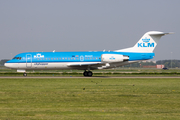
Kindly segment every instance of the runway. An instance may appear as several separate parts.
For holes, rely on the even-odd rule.
[[[3,76],[1,77],[0,75],[0,79],[5,78],[16,78],[14,79],[18,78],[21,79],[19,78],[28,79],[33,78],[31,79],[38,78],[43,78],[43,79],[47,78],[50,79],[48,78],[54,79],[61,78],[59,79],[64,78],[70,78],[75,79],[73,78],[78,79],[76,78],[80,79],[84,79],[97,78],[105,78],[103,79],[110,78],[131,78],[129,79],[138,78],[145,78],[143,79],[150,78],[180,78],[180,76],[174,77],[169,76],[171,77],[168,76],[159,76],[155,77],[157,76],[151,76],[153,77],[149,76],[146,77],[142,76],[132,77],[134,76],[130,77],[120,77],[122,76],[118,77],[105,76],[101,76],[89,77],[82,77],[84,76],[80,77],[72,77],[74,76],[70,77],[60,77],[62,76],[58,77],[35,77],[37,76],[33,77],[22,77],[24,76],[20,77],[9,76],[5,77],[7,76]]]

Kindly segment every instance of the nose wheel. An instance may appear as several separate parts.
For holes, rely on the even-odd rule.
[[[84,71],[83,75],[87,77],[87,76],[90,77],[94,74],[90,71]]]
[[[23,73],[23,76],[26,77],[27,75],[27,73]]]

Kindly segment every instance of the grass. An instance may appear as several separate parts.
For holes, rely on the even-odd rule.
[[[81,119],[94,120],[94,119],[101,120],[133,119],[134,120],[145,119],[149,120],[156,119],[170,119],[174,120],[180,118],[180,79],[178,78],[171,79],[167,78],[166,79],[156,78],[152,79],[148,78],[144,79],[136,78],[137,79],[129,78],[62,78],[58,79],[54,78],[50,79],[46,78],[16,78],[12,79],[8,78],[0,78],[0,119],[4,120],[19,120],[24,119],[28,120],[43,119],[52,120],[56,119],[59,120],[70,119],[77,120]]]
[[[117,69],[111,69],[97,70],[93,70],[93,76],[180,76],[180,69],[171,69],[167,70],[157,69],[152,69],[134,68],[121,68]],[[29,76],[83,76],[83,74],[81,74],[85,71],[81,70],[34,70],[36,71],[31,70],[27,70],[28,77]],[[12,69],[13,70],[4,67],[0,67],[0,76],[23,76],[23,73],[17,73],[17,71]]]

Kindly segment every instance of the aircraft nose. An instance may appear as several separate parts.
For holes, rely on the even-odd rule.
[[[7,67],[7,63],[5,63],[4,66]]]
[[[5,67],[10,68],[16,68],[14,69],[18,68],[18,64],[6,62],[4,65]]]
[[[9,63],[5,63],[4,66],[6,67],[10,67]]]

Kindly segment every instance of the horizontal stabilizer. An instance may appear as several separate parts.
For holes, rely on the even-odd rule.
[[[163,33],[149,33],[149,35],[161,35],[161,36],[170,34],[174,34],[174,32],[165,33],[161,32]]]

